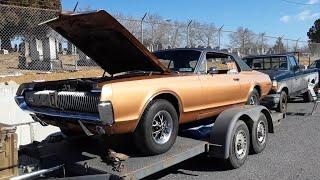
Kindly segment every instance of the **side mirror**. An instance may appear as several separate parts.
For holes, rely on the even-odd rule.
[[[208,71],[209,74],[218,74],[218,69],[215,67],[210,67]]]

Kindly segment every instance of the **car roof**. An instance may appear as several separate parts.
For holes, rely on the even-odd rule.
[[[231,55],[230,53],[224,51],[212,49],[210,48],[174,48],[170,49],[167,49],[163,50],[155,51],[152,53],[161,52],[169,51],[182,50],[188,50],[199,51],[204,52],[202,51],[209,52],[218,53],[222,54]]]
[[[244,57],[244,59],[247,58],[258,58],[273,57],[282,57],[292,55],[294,55],[294,53],[283,53],[281,54],[273,54],[259,55],[251,55]]]

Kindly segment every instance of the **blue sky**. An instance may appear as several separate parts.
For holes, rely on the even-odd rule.
[[[320,0],[288,0],[292,2],[308,4],[309,5],[300,5],[286,2],[287,0],[226,0],[222,1],[210,0],[203,0],[199,1],[193,0],[147,0],[62,0],[63,10],[72,10],[76,3],[78,1],[81,9],[88,7],[92,9],[103,9],[111,13],[120,13],[138,18],[142,16],[146,12],[152,14],[157,14],[166,19],[185,21],[192,19],[206,23],[213,23],[217,26],[225,25],[223,29],[234,30],[240,26],[246,27],[257,33],[264,32],[272,36],[284,36],[288,38],[295,39],[307,40],[307,32],[317,18],[320,18]]]

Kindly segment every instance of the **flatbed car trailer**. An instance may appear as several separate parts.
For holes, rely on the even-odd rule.
[[[40,177],[44,178],[65,179],[139,179],[144,178],[186,160],[206,152],[208,156],[219,158],[228,159],[230,155],[230,147],[232,144],[235,126],[238,121],[243,121],[248,127],[251,135],[253,130],[262,114],[267,118],[268,128],[268,133],[274,133],[281,120],[285,118],[285,115],[281,113],[271,112],[263,106],[246,106],[231,108],[221,113],[215,120],[213,124],[199,126],[187,129],[178,136],[174,145],[168,152],[160,155],[143,157],[132,152],[132,148],[128,148],[129,141],[113,137],[110,140],[99,137],[71,138],[49,141],[28,147],[21,148],[19,155],[21,157],[19,165],[24,164],[25,168],[37,162],[38,170],[12,178],[13,180],[30,179]],[[110,147],[120,155],[120,157],[127,156],[126,159],[114,161],[111,162],[109,157]],[[124,142],[125,146],[121,146]]]

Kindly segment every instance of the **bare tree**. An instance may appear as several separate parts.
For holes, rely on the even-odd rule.
[[[247,28],[239,27],[236,32],[230,34],[230,43],[231,47],[236,48],[238,48],[241,54],[244,55],[248,54],[250,50],[250,49],[254,44],[254,42],[255,36],[253,32]]]

